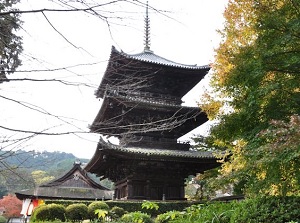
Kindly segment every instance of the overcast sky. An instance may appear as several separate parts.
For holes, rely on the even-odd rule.
[[[94,97],[94,92],[99,84],[106,67],[112,45],[127,53],[140,53],[143,49],[144,24],[145,8],[125,3],[102,8],[110,13],[103,12],[107,16],[112,16],[110,27],[101,19],[83,12],[52,12],[23,14],[22,19],[24,23],[19,33],[23,36],[24,50],[22,57],[23,64],[11,78],[55,79],[62,80],[72,84],[67,85],[60,82],[50,81],[44,82],[22,81],[13,81],[1,84],[0,89],[0,125],[8,128],[35,132],[42,131],[46,133],[84,132],[86,133],[70,134],[56,136],[46,135],[34,136],[29,140],[9,145],[4,143],[0,144],[7,149],[15,149],[58,151],[72,153],[79,158],[92,158],[100,135],[88,133],[88,127],[93,121],[102,103]],[[150,23],[151,49],[156,54],[179,63],[205,65],[213,62],[214,49],[218,46],[220,39],[216,31],[222,28],[223,20],[222,14],[226,4],[226,0],[188,0],[184,1],[176,0],[150,0],[149,5],[156,9],[163,10],[164,13],[149,9]],[[21,10],[52,8],[60,8],[61,6],[50,0],[23,0],[20,6]],[[0,128],[0,141],[16,139],[31,135],[7,130]],[[196,89],[184,99],[190,105],[196,105],[202,86],[198,85]],[[6,98],[22,102],[22,105]]]

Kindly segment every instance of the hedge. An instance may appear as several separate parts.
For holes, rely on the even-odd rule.
[[[161,214],[169,211],[176,210],[181,211],[190,206],[196,204],[200,204],[204,202],[198,201],[199,202],[185,201],[152,201],[158,204],[159,208],[157,212],[157,214]],[[104,202],[110,207],[112,207],[117,206],[122,208],[127,212],[131,212],[138,211],[147,212],[146,210],[141,207],[143,202],[145,201],[142,200],[128,201],[120,200],[110,200]],[[90,201],[70,200],[46,200],[45,203],[47,204],[51,202],[52,203],[61,204],[66,207],[72,204],[76,204],[81,203],[86,205],[87,206],[94,202],[99,202],[97,201]]]
[[[86,205],[82,203],[78,203],[76,204],[72,204],[66,207],[66,216],[67,220],[74,222],[77,221],[81,221],[87,219],[88,219],[88,209]]]
[[[275,223],[298,222],[300,222],[300,196],[292,196],[290,197],[262,197],[254,199],[248,199],[240,203],[235,210],[232,216],[232,222],[246,222],[246,223],[250,222],[271,223],[269,222]]]
[[[40,206],[35,209],[31,217],[31,221],[35,222],[46,221],[52,221],[56,220],[65,221],[65,210],[64,206],[57,204],[52,203],[54,204],[42,205]]]
[[[271,223],[277,223],[300,222],[300,197],[261,197],[254,199],[247,199],[239,202],[235,201],[226,203],[220,202],[215,202],[199,205],[194,205],[188,208],[183,212],[180,213],[176,212],[171,212],[156,216],[156,223],[179,223],[183,222],[188,223],[201,223],[205,222],[224,223]]]

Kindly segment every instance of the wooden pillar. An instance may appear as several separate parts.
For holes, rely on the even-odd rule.
[[[133,199],[133,189],[132,180],[127,180],[127,185],[126,190],[127,188],[126,195],[127,199]]]
[[[146,182],[146,191],[145,195],[147,200],[150,200],[151,196],[151,182],[152,181],[148,180]]]

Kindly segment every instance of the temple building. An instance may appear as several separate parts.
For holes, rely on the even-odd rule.
[[[210,152],[193,150],[188,143],[177,142],[179,138],[207,121],[207,115],[198,107],[192,107],[182,106],[182,97],[188,93],[191,89],[203,79],[210,69],[209,65],[201,66],[180,64],[156,55],[150,48],[148,6],[145,21],[145,46],[143,52],[136,54],[127,54],[112,47],[111,53],[106,70],[96,93],[96,97],[102,99],[102,105],[90,128],[91,131],[108,137],[113,136],[119,138],[119,145],[104,141],[101,137],[94,155],[85,168],[86,171],[108,178],[115,183],[115,199],[184,200],[185,196],[184,190],[186,178],[190,175],[195,175],[209,169],[219,166],[215,156]]]
[[[49,182],[44,184],[40,185],[34,189],[23,190],[15,193],[18,199],[23,200],[27,199],[32,201],[37,200],[53,200],[57,199],[72,200],[108,200],[112,199],[113,191],[95,182],[81,166],[81,162],[74,162],[73,167],[67,172],[60,177]]]

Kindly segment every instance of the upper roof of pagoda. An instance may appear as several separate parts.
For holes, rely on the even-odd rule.
[[[137,90],[145,92],[153,92],[174,97],[181,98],[186,94],[207,74],[210,69],[209,65],[202,66],[181,64],[164,58],[155,54],[151,51],[146,50],[138,54],[128,54],[117,50],[113,45],[108,65],[96,94],[97,97],[103,98],[106,91],[109,90],[125,89],[127,90],[131,89],[132,91]],[[134,86],[130,86],[133,82]],[[140,86],[136,85],[140,82]]]
[[[201,66],[197,66],[197,64],[193,65],[188,65],[175,62],[162,57],[155,54],[151,51],[143,51],[142,53],[134,54],[130,55],[123,52],[121,52],[119,53],[128,58],[129,58],[142,61],[151,63],[156,64],[172,67],[177,68],[187,69],[194,70],[198,70],[209,69],[211,68],[207,65]],[[118,51],[114,48],[113,46],[113,50]]]

